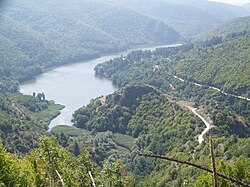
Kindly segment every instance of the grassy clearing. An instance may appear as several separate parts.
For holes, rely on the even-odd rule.
[[[59,125],[51,129],[51,133],[54,134],[58,134],[63,133],[68,136],[73,137],[79,137],[83,136],[90,135],[90,132],[84,129],[81,129],[69,126],[63,125]]]
[[[48,126],[52,119],[53,119],[59,115],[61,110],[65,107],[64,106],[59,104],[55,104],[53,101],[49,101],[49,104],[47,109],[45,110],[43,110],[36,114],[37,120],[42,124],[40,125]]]
[[[136,139],[128,135],[118,134],[120,133],[116,133],[115,132],[114,137],[113,139],[115,143],[119,146],[126,148],[126,149],[131,150],[134,145],[135,145],[135,141]]]

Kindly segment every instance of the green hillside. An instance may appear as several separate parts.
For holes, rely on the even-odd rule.
[[[145,0],[142,4],[140,1],[132,0],[128,0],[120,2],[125,4],[123,6],[127,6],[140,12],[153,17],[161,20],[172,27],[176,30],[183,36],[186,38],[192,38],[198,35],[198,34],[206,32],[231,19],[239,17],[244,16],[250,15],[250,12],[245,9],[245,8],[232,5],[213,2],[205,0],[181,0],[177,1],[163,0]]]
[[[98,65],[95,69],[97,75],[111,79],[113,83],[120,87],[131,83],[139,82],[151,85],[164,92],[189,101],[197,103],[200,105],[205,105],[214,120],[216,125],[220,127],[219,131],[225,135],[235,133],[241,136],[248,136],[249,130],[250,120],[249,116],[250,112],[250,102],[246,99],[242,99],[243,96],[249,97],[249,45],[249,36],[248,31],[236,33],[232,29],[232,33],[226,34],[224,38],[214,37],[210,39],[200,40],[191,44],[187,44],[177,47],[159,49],[153,52],[147,51],[139,51],[130,53],[126,58],[117,58]],[[250,19],[248,18],[238,20],[238,25],[244,25],[241,21]],[[208,86],[214,86],[221,89],[220,92]],[[240,28],[236,26],[237,30]],[[176,74],[179,78],[175,77]]]
[[[226,23],[215,29],[205,34],[196,40],[197,41],[208,40],[213,38],[214,37],[222,37],[223,39],[227,39],[229,40],[242,35],[248,35],[250,31],[250,26],[249,28],[250,20],[249,15],[248,17],[244,17],[231,20],[231,21]]]
[[[11,94],[13,95],[4,96],[0,95],[0,137],[5,148],[10,152],[20,154],[25,154],[29,152],[33,148],[37,146],[38,140],[41,135],[46,133],[44,132],[48,127],[48,125],[53,118],[59,114],[63,106],[57,105],[52,101],[40,100],[39,97],[29,96],[24,96],[20,94]]]
[[[85,49],[74,49],[66,47],[52,42],[42,34],[40,32],[33,30],[27,26],[6,16],[2,14],[0,15],[1,25],[0,29],[1,49],[0,55],[1,65],[1,79],[5,78],[9,78],[18,80],[23,81],[21,80],[29,79],[33,76],[41,73],[45,68],[53,66],[80,59],[92,58],[100,55],[96,52],[91,50]]]
[[[40,73],[49,67],[66,63],[97,57],[102,53],[120,51],[137,45],[141,45],[174,43],[180,40],[179,34],[164,23],[131,10],[114,6],[110,6],[110,4],[96,1],[76,1],[73,3],[70,1],[64,1],[64,6],[59,6],[58,1],[46,1],[42,3],[39,1],[13,1],[3,3],[1,7],[0,22],[1,20],[0,31],[0,42],[3,44],[0,53],[1,63],[4,65],[1,67],[6,69],[4,73],[9,75],[1,75],[1,77],[13,77],[22,81]]]
[[[53,131],[59,136],[63,131],[67,136],[76,138],[78,141],[88,145],[92,148],[95,147],[93,155],[95,161],[99,163],[103,159],[113,161],[118,158],[122,159],[128,171],[132,172],[135,177],[137,186],[170,186],[181,185],[185,179],[198,186],[207,182],[208,187],[212,182],[210,176],[196,169],[179,165],[176,167],[172,164],[158,160],[140,158],[136,154],[140,152],[144,152],[170,156],[198,163],[202,165],[209,165],[209,155],[207,142],[203,142],[201,147],[195,137],[201,132],[204,125],[201,120],[185,109],[179,104],[178,100],[173,100],[151,86],[143,84],[131,84],[122,88],[113,94],[97,98],[93,100],[87,105],[77,110],[73,116],[74,126],[85,130],[92,130],[88,134],[76,129],[72,129],[70,133],[66,132],[70,129],[61,131],[62,127],[55,127]],[[247,154],[249,147],[245,145],[249,142],[249,138],[239,138],[233,143],[232,138],[237,136],[236,132],[227,133],[227,138],[221,138],[222,132],[217,128],[208,135],[216,141],[217,158],[221,164],[227,165],[227,168],[241,168],[243,172],[241,177],[237,173],[234,177],[247,182],[247,171],[249,167],[249,161]],[[220,172],[227,172],[226,168],[219,166]],[[228,185],[227,181],[220,180],[220,183]],[[120,144],[115,137],[119,133]],[[228,147],[221,149],[219,145],[224,145]],[[233,150],[235,146],[238,146],[238,151]],[[235,159],[240,155],[242,159]],[[88,137],[92,137],[90,142]],[[232,164],[227,163],[230,160]],[[245,162],[246,165],[240,165]],[[231,157],[227,157],[228,153]]]
[[[12,102],[19,90],[19,83],[23,81],[28,80],[54,66],[98,57],[102,54],[124,50],[137,45],[146,45],[174,43],[180,40],[179,34],[162,22],[139,13],[128,9],[115,6],[110,6],[110,3],[99,1],[66,1],[62,4],[58,1],[21,1],[16,0],[12,1],[1,1],[0,9],[0,97],[5,104],[0,113],[1,124],[0,125],[0,134],[3,140],[4,145],[10,152],[23,153],[27,153],[32,148],[37,146],[38,138],[41,134],[45,133],[49,123],[52,119],[60,113],[61,106],[57,105],[50,101],[41,102],[37,97],[25,96],[18,94],[18,107],[21,108],[27,118],[23,119],[13,112]],[[5,98],[10,100],[5,102]]]
[[[119,133],[126,134],[130,135],[136,138],[142,134],[146,136],[150,134],[148,131],[154,131],[159,127],[155,128],[155,127],[162,124],[173,126],[175,125],[170,123],[178,123],[177,120],[186,120],[182,119],[174,118],[172,114],[174,113],[175,107],[171,105],[166,98],[153,88],[146,85],[132,85],[128,86],[109,96],[105,100],[107,101],[102,101],[102,97],[92,101],[88,106],[82,108],[75,112],[73,116],[74,125],[79,128],[83,128],[88,130],[105,131],[111,131],[115,133]],[[188,123],[192,123],[189,119],[184,123],[187,123],[185,128],[190,128],[190,134],[194,129],[196,127]],[[180,133],[176,128],[176,136],[180,136],[179,133]],[[198,133],[197,131],[192,133]],[[164,130],[167,132],[169,130]],[[163,152],[165,150],[162,148]]]
[[[203,38],[200,38],[192,51],[181,56],[178,62],[174,64],[173,69],[179,76],[199,83],[203,83],[207,85],[212,85],[221,89],[226,92],[238,95],[249,96],[250,90],[250,81],[249,79],[250,69],[249,65],[250,61],[250,44],[250,16],[245,18],[241,18],[227,24],[212,32]]]
[[[250,17],[242,18],[229,23],[202,38],[200,38],[192,44],[186,44],[180,47],[175,47],[167,49],[159,49],[154,52],[144,51],[146,52],[138,51],[130,54],[124,59],[114,59],[102,64],[98,65],[95,70],[97,75],[105,76],[112,79],[119,87],[129,82],[144,81],[153,85],[159,84],[157,87],[166,86],[175,74],[192,82],[200,83],[207,86],[215,86],[228,93],[245,96],[249,96],[249,90],[250,86],[249,79],[249,44],[250,40],[249,35],[249,23]]]

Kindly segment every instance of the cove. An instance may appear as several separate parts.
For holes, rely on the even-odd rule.
[[[49,129],[50,129],[58,125],[72,125],[71,119],[74,112],[81,107],[88,104],[90,100],[103,95],[107,95],[112,93],[119,88],[114,86],[110,80],[100,78],[95,76],[94,68],[97,64],[102,63],[110,59],[118,57],[122,55],[126,55],[130,52],[136,50],[153,50],[160,47],[166,47],[175,46],[179,44],[175,44],[173,45],[169,45],[139,48],[137,48],[117,53],[114,53],[107,55],[91,60],[83,61],[54,68],[42,74],[31,80],[25,82],[20,85],[20,92],[27,95],[31,95],[35,92],[36,93],[45,93],[46,99],[49,100],[53,100],[57,103],[64,105],[66,107],[60,112],[62,113],[50,122]]]

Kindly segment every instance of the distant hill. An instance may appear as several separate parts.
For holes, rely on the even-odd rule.
[[[124,5],[143,13],[159,19],[163,21],[175,29],[183,36],[187,38],[191,38],[203,32],[205,32],[224,22],[234,18],[243,16],[250,15],[249,11],[242,7],[226,4],[213,2],[205,0],[180,0],[176,1],[164,0],[146,0],[142,2],[135,0],[123,0]]]
[[[230,22],[215,30],[202,38],[199,39],[200,43],[191,51],[183,55],[177,64],[175,64],[174,69],[178,75],[198,82],[216,86],[230,93],[240,94],[249,96],[250,90],[250,82],[249,77],[250,73],[250,69],[249,65],[250,61],[249,53],[250,47],[250,17],[243,18],[240,18]]]
[[[159,42],[161,37],[162,42],[172,42],[165,36],[174,30],[172,30],[162,23],[158,21],[128,9],[119,7],[104,1],[104,2],[96,0],[94,1],[82,1],[78,0],[73,3],[69,0],[65,1],[61,7],[58,1],[52,0],[54,1],[45,1],[43,4],[38,1],[33,2],[25,1],[21,3],[15,3],[21,7],[17,10],[12,8],[7,14],[16,20],[26,24],[33,29],[43,33],[50,37],[52,39],[62,40],[64,42],[69,42],[73,45],[91,48],[102,51],[108,50],[103,46],[97,47],[104,43],[111,45],[113,49],[120,46],[114,42],[135,45],[151,42]],[[172,38],[174,42],[176,39]]]
[[[169,83],[173,82],[173,75],[176,75],[184,79],[204,85],[217,87],[228,93],[250,97],[250,82],[249,78],[250,72],[250,59],[249,55],[250,45],[250,17],[235,19],[204,36],[196,40],[190,44],[184,45],[178,48],[160,49],[152,53],[139,51],[129,54],[126,59],[121,58],[111,60],[99,65],[95,67],[96,74],[102,76],[110,78],[117,86],[123,86],[130,82],[143,82],[170,91],[172,90],[172,86],[168,87]],[[162,54],[164,58],[162,59]]]
[[[55,65],[97,57],[102,53],[120,51],[137,45],[141,45],[174,43],[180,40],[180,36],[176,31],[160,21],[134,11],[129,9],[118,7],[107,2],[95,1],[82,1],[78,0],[73,2],[68,0],[61,3],[55,0],[49,1],[32,1],[24,0],[22,2],[16,0],[9,2],[2,2],[0,10],[0,40],[2,49],[0,52],[0,59],[6,64],[6,68],[11,72],[9,76],[15,76],[20,80],[24,80],[40,72],[45,68]],[[0,77],[7,76],[6,73]]]
[[[227,38],[230,39],[230,37],[236,37],[240,35],[246,35],[250,33],[250,16],[246,16],[248,17],[243,17],[235,19],[232,20],[222,25],[216,29],[213,30],[208,33],[204,34],[204,35],[197,39],[197,41],[210,39],[214,37],[221,37],[225,39]]]

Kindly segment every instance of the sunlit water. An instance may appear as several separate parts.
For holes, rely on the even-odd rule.
[[[20,92],[24,94],[31,95],[35,92],[36,93],[45,93],[47,100],[53,100],[57,103],[64,105],[65,107],[61,112],[61,114],[53,120],[51,122],[49,126],[50,129],[58,125],[72,125],[71,118],[72,120],[72,114],[79,108],[83,106],[88,104],[90,100],[100,96],[110,94],[114,92],[117,88],[113,85],[111,81],[106,79],[102,79],[95,76],[94,68],[97,64],[102,63],[110,59],[117,57],[128,54],[132,50],[130,50],[119,53],[115,53],[110,55],[103,56],[99,58],[95,59],[67,65],[63,66],[57,67],[49,71],[38,76],[34,79],[26,82],[20,85]],[[162,46],[154,46],[156,47],[140,48],[140,49],[144,50],[146,49],[153,50],[159,47],[164,47]]]

